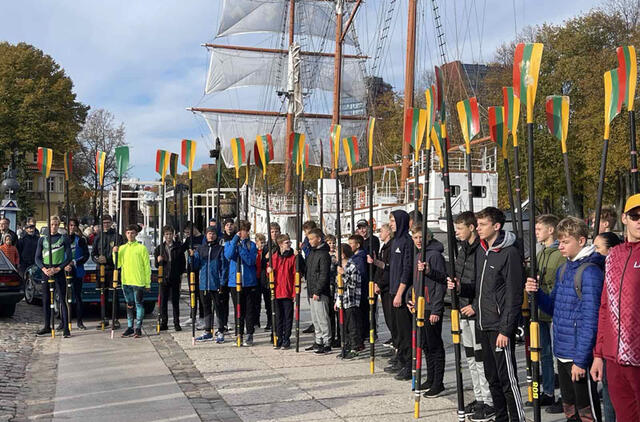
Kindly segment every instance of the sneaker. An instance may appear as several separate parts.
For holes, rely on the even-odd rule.
[[[249,347],[253,346],[253,336],[252,334],[248,334],[244,339],[244,340],[242,343],[243,346]]]
[[[281,349],[282,347],[282,343],[279,339],[274,346],[273,344],[273,347],[273,348],[277,350]],[[273,341],[271,341],[272,345],[273,343]]]
[[[36,332],[36,336],[40,336],[51,335],[51,329],[48,327],[44,327]]]
[[[545,409],[545,412],[551,414],[562,414],[564,411],[562,402],[560,398],[559,397],[556,402],[549,406]]]
[[[423,394],[424,397],[431,398],[438,397],[445,389],[443,385],[438,385],[440,386],[433,386],[429,389]]]
[[[77,328],[81,330],[86,330],[86,328],[82,321],[78,321],[77,324]]]
[[[305,328],[302,332],[307,334],[310,333],[314,333],[315,331],[314,326],[312,323],[309,327]]]
[[[284,341],[282,344],[282,349],[285,350],[289,350],[291,347],[290,341]]]
[[[383,369],[384,372],[392,374],[397,374],[402,368],[403,370],[403,365],[399,363],[397,361],[389,366],[388,366]]]
[[[359,354],[358,352],[354,350],[351,350],[347,352],[343,358],[343,359],[347,360],[351,360],[356,358],[360,355]]]
[[[142,336],[141,329],[139,328],[135,330],[134,335],[133,337],[136,338],[141,338]]]
[[[387,340],[388,341],[383,342],[383,346],[388,347],[393,347],[393,341],[391,338]]]
[[[331,347],[335,348],[339,348],[341,347],[341,343],[340,339],[335,339],[331,341]]]
[[[102,328],[102,324],[100,323],[99,322],[96,326],[96,330],[101,330]],[[104,326],[105,328],[109,327],[109,321],[104,321]]]
[[[420,391],[424,392],[428,391],[431,387],[432,386],[432,382],[428,380],[428,381],[423,382],[420,386]],[[472,404],[470,404],[465,407],[465,414],[467,414],[467,411],[467,407],[468,407]],[[472,412],[468,414],[471,414],[475,411],[475,407]],[[474,400],[474,405],[478,402]]]
[[[476,412],[469,418],[473,422],[486,422],[494,419],[495,413],[495,409],[491,406],[484,404],[478,404]]]
[[[304,351],[313,352],[319,349],[322,345],[316,344],[318,343],[313,343],[312,345],[304,349],[306,350]]]
[[[179,323],[175,323],[174,326],[175,331],[177,332],[182,331],[181,325]]]
[[[540,398],[539,400],[540,404],[540,406],[549,406],[555,403],[555,401],[554,396],[543,393]]]
[[[469,416],[474,414],[479,408],[479,404],[477,400],[475,400],[465,406],[464,410],[465,414],[465,416]],[[425,390],[421,385],[421,389],[424,391],[428,390],[430,388],[430,384]]]
[[[228,326],[225,326],[222,331],[226,334],[229,333],[229,329]]]
[[[129,337],[133,336],[134,332],[133,328],[129,327],[121,334],[121,337]]]
[[[313,354],[322,355],[330,353],[332,347],[328,346],[321,345]]]
[[[66,329],[63,334],[63,338],[70,338],[71,336],[70,330]]]
[[[207,332],[202,335],[196,338],[195,340],[196,342],[200,342],[213,341],[214,337],[212,333],[208,332]]]
[[[161,324],[159,330],[162,331],[167,331],[168,329],[168,325],[166,324]]]
[[[224,334],[220,332],[219,331],[216,335],[215,342],[218,344],[224,343],[225,339],[224,338]]]
[[[116,319],[113,324],[114,331],[115,330],[120,328],[120,324],[119,320]]]
[[[395,379],[401,381],[407,381],[412,379],[412,374],[411,367],[406,367],[407,366],[404,367],[398,371],[394,378]]]

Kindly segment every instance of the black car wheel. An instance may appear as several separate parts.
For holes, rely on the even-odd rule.
[[[8,304],[0,305],[0,317],[9,317],[13,316],[15,312],[16,304],[14,303],[12,304]]]
[[[36,304],[37,298],[36,300],[36,295],[37,287],[32,277],[32,275],[27,272],[25,275],[26,276],[25,283],[25,301],[29,304]]]

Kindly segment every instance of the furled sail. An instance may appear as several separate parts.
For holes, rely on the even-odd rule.
[[[216,38],[239,34],[254,33],[281,33],[286,30],[285,21],[289,6],[289,1],[281,0],[224,0],[219,26]],[[296,1],[296,21],[301,23],[296,25],[295,32],[297,34],[335,40],[335,6],[333,2],[312,0],[314,1]],[[343,42],[349,45],[355,45],[351,34],[347,34]]]
[[[287,78],[278,78],[277,60],[286,60],[287,53],[248,51],[214,47],[210,47],[210,62],[205,90],[206,94],[222,91],[232,88],[251,86],[273,86],[275,90],[287,91]],[[302,89],[307,92],[315,89],[326,91],[333,91],[333,77],[334,61],[333,57],[321,56],[302,55],[300,74],[304,76],[302,83]],[[365,77],[360,63],[361,59],[344,57],[343,62],[342,81],[341,92],[343,96],[362,101],[366,95]],[[279,80],[279,86],[275,86]]]
[[[198,112],[206,121],[214,138],[220,137],[222,146],[222,156],[227,166],[233,166],[231,147],[229,140],[238,137],[244,138],[246,150],[251,152],[255,142],[256,135],[260,134],[271,133],[274,146],[274,158],[271,163],[284,163],[287,150],[286,145],[286,117],[262,116],[217,113],[213,112]],[[307,142],[310,146],[309,165],[320,166],[320,143],[319,138],[323,140],[322,145],[324,157],[324,167],[330,168],[331,149],[329,138],[331,119],[327,118],[312,118],[302,117],[297,124],[298,132],[305,133],[308,138]],[[341,133],[343,137],[356,136],[360,140],[360,148],[364,150],[363,136],[368,120],[344,120],[340,121],[342,128]],[[341,167],[347,166],[342,151],[340,163]]]

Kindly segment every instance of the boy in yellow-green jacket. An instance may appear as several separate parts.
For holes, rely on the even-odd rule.
[[[149,252],[145,246],[137,242],[136,238],[138,231],[138,225],[129,225],[125,232],[127,243],[119,247],[117,246],[113,247],[114,257],[117,252],[117,259],[113,258],[117,268],[121,269],[121,281],[127,308],[127,312],[128,328],[123,332],[122,337],[132,337],[137,338],[141,337],[141,329],[144,316],[143,295],[145,289],[150,290],[151,274]],[[133,327],[134,318],[134,305],[135,307],[135,331]]]

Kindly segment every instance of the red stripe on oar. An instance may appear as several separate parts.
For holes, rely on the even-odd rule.
[[[339,316],[340,325],[341,324],[345,323],[344,322],[344,314],[342,309],[340,309]]]
[[[521,43],[516,46],[514,57],[513,72],[513,84],[514,92],[522,101],[522,97],[520,91],[522,74],[521,73],[522,69],[521,67],[523,58],[524,48],[525,44]]]
[[[416,370],[420,370],[421,368],[422,358],[421,353],[422,355],[422,351],[421,347],[417,347],[416,350]]]
[[[414,330],[412,330],[412,348],[415,349],[416,347],[416,331]]]
[[[553,100],[550,100],[546,102],[546,109],[547,125],[551,132],[552,130],[552,135],[555,135],[554,128],[555,128],[554,121],[554,116],[553,112],[554,104]]]
[[[623,100],[626,100],[627,95],[627,83],[628,77],[627,70],[627,66],[625,54],[624,47],[619,47],[617,50],[617,54],[619,65],[618,70],[619,68],[618,75],[619,90],[622,94]]]

